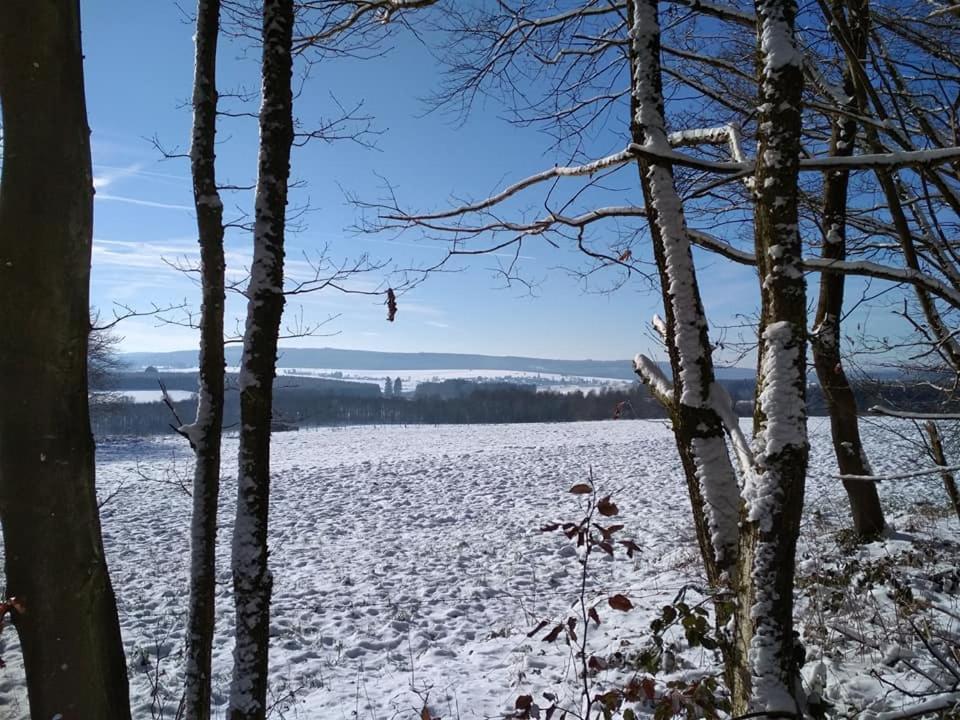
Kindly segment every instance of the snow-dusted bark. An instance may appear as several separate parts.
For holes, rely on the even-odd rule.
[[[762,300],[753,450],[756,471],[746,478],[740,540],[737,633],[739,667],[733,682],[734,714],[754,712],[795,712],[798,672],[792,625],[794,564],[808,455],[805,397],[806,305],[805,279],[801,267],[801,243],[798,230],[797,187],[800,149],[802,58],[795,45],[794,28],[796,6],[793,0],[760,0],[756,3],[759,49],[758,157],[752,187],[755,203],[755,241]]]
[[[89,420],[88,391],[89,279],[93,221],[93,191],[89,131],[85,105],[79,1],[4,0],[0,5],[0,107],[3,131],[3,154],[0,190],[0,509],[4,545],[5,595],[19,598],[21,609],[12,616],[25,665],[30,717],[40,720],[103,718],[130,720],[126,664],[115,600],[103,548],[95,485],[95,449]],[[0,716],[23,715],[9,706],[0,705]]]
[[[811,344],[816,372],[829,412],[834,450],[840,473],[852,475],[870,475],[870,469],[860,436],[856,399],[844,370],[840,344],[844,297],[845,279],[842,274],[825,271],[820,275],[820,287],[814,327],[811,333]],[[857,127],[852,64],[865,56],[868,37],[867,2],[859,0],[848,0],[849,47],[845,51],[857,55],[844,72],[844,87],[838,98],[844,113],[833,118],[830,148],[830,156],[851,157],[856,144]],[[824,172],[823,219],[824,237],[822,258],[829,261],[846,261],[846,230],[849,169],[838,168]],[[850,504],[854,528],[858,535],[865,538],[873,536],[883,530],[885,521],[876,486],[872,483],[843,481]]]
[[[224,393],[224,261],[222,210],[215,174],[216,90],[216,58],[220,11],[220,0],[198,0],[195,41],[195,68],[193,102],[193,126],[190,156],[201,259],[202,308],[200,321],[199,386],[197,415],[193,423],[180,429],[188,436],[196,456],[193,489],[193,507],[191,523],[191,574],[187,628],[183,711],[185,720],[207,720],[210,716],[210,689],[212,642],[215,620],[215,558]]]
[[[236,641],[229,713],[230,720],[261,720],[265,718],[269,636],[269,609],[273,578],[269,572],[267,538],[270,479],[270,440],[272,409],[272,393],[279,329],[284,304],[283,287],[284,234],[290,154],[293,139],[291,46],[294,15],[292,0],[265,0],[263,20],[262,101],[260,112],[260,146],[254,222],[254,250],[247,293],[248,303],[240,375],[241,424],[238,469],[238,501],[232,548],[232,557],[236,619]]]
[[[654,364],[638,355],[634,369],[653,388],[655,396],[666,406],[673,421],[677,444],[687,480],[700,546],[709,580],[716,585],[734,568],[737,546],[737,524],[739,501],[738,483],[727,448],[723,425],[710,400],[714,377],[707,323],[698,287],[683,207],[675,186],[672,168],[668,162],[642,159],[638,162],[656,260],[661,280],[665,319],[661,325],[673,372],[672,389]],[[660,33],[656,0],[640,0],[628,4],[631,22],[632,122],[633,143],[659,154],[671,150],[665,125],[660,66]]]

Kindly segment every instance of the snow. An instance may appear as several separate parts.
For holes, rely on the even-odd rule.
[[[400,378],[405,393],[413,392],[420,383],[459,379],[470,380],[483,383],[490,382],[502,382],[535,385],[538,391],[545,391],[567,393],[578,391],[586,393],[592,390],[614,389],[627,387],[633,382],[598,376],[578,375],[568,375],[560,373],[495,369],[399,369],[303,368],[278,367],[277,377],[284,385],[283,378],[313,377],[355,382],[365,382],[381,386],[385,377]],[[198,372],[198,368],[171,368],[160,366],[159,370],[165,373]],[[241,369],[237,366],[226,366],[226,373],[237,374]],[[134,391],[144,393],[144,398],[151,397],[153,392],[159,400],[159,391]],[[177,391],[169,391],[172,396]]]
[[[537,530],[543,523],[578,517],[579,500],[565,491],[592,471],[598,489],[614,495],[627,536],[635,538],[644,552],[632,559],[596,560],[589,597],[612,591],[627,593],[638,608],[629,613],[602,612],[592,647],[613,651],[646,635],[649,622],[688,583],[702,583],[685,484],[670,428],[662,421],[622,421],[559,424],[326,428],[274,435],[270,541],[273,576],[270,704],[277,703],[273,718],[418,717],[424,695],[437,716],[475,720],[502,715],[521,693],[557,692],[564,702],[578,702],[568,647],[525,636],[541,619],[565,617],[575,598],[579,567],[572,547],[560,535]],[[158,701],[172,718],[179,700],[189,567],[190,498],[166,485],[138,480],[137,470],[155,478],[173,470],[190,477],[193,456],[182,437],[108,440],[97,449],[98,475],[102,497],[124,482],[126,487],[102,509],[104,538],[128,656],[135,719],[152,718],[150,676],[160,655]],[[879,667],[899,686],[912,687],[906,668],[882,666],[888,642],[875,654],[831,631],[820,647],[805,637],[820,625],[802,588],[797,613],[808,650],[808,675],[824,663],[826,699],[854,716],[867,707],[881,718],[914,702],[884,686],[881,692],[870,672]],[[800,555],[801,570],[814,576],[837,551],[829,530],[848,525],[844,490],[836,479],[827,419],[810,421],[813,448]],[[237,437],[225,437],[213,681],[216,718],[222,717],[230,680],[233,620],[228,545],[232,529]],[[904,420],[880,419],[864,428],[864,441],[879,473],[891,474],[917,463],[916,455],[884,427],[909,428]],[[879,484],[890,523],[906,529],[918,500],[942,502],[942,487],[935,477]],[[0,672],[0,707],[8,720],[28,718],[18,646],[9,626],[0,637],[0,653],[9,666]],[[860,551],[861,560],[880,560],[908,551],[923,534],[901,531]],[[883,593],[854,592],[851,602],[868,614],[893,608]],[[959,614],[956,589],[917,597]],[[960,542],[955,517],[941,523],[924,521],[921,526]],[[698,652],[683,661],[716,669],[711,653]]]
[[[634,359],[633,363],[637,373],[641,376],[644,382],[650,385],[655,395],[661,398],[666,399],[673,404],[673,388],[669,380],[654,361],[642,354],[637,354]]]
[[[779,474],[767,468],[767,459],[777,455],[789,447],[800,448],[806,443],[805,405],[802,391],[797,381],[802,370],[799,341],[790,323],[782,321],[769,324],[764,331],[765,344],[761,365],[763,388],[756,400],[764,421],[753,439],[753,450],[758,470],[745,478],[743,494],[749,522],[758,522],[762,532],[770,532],[774,514],[782,501]]]
[[[790,323],[781,321],[769,324],[764,331],[765,346],[761,371],[764,380],[763,389],[757,400],[763,415],[767,420],[757,440],[763,454],[768,456],[778,454],[788,447],[800,447],[806,443],[805,408],[803,394],[797,380],[802,370],[802,359],[799,355],[801,342]]]
[[[129,398],[131,402],[139,404],[146,403],[163,402],[163,391],[159,390],[124,390],[119,393],[125,398]],[[194,391],[174,390],[166,390],[167,394],[173,402],[185,401],[193,399],[196,395]]]
[[[651,162],[646,170],[651,204],[663,249],[663,271],[667,279],[667,292],[673,317],[674,342],[678,348],[680,403],[693,407],[703,407],[705,399],[704,377],[702,373],[703,349],[701,340],[706,330],[706,323],[700,303],[683,206],[675,186],[672,171],[662,163]],[[659,65],[653,52],[659,32],[655,3],[640,2],[634,5],[634,17],[630,33],[635,61],[633,92],[636,103],[636,123],[644,132],[645,149],[661,152],[669,151],[670,145],[664,123],[662,98],[651,75]]]
[[[723,434],[710,437],[697,437],[692,439],[693,456],[701,492],[707,508],[707,519],[713,545],[720,561],[726,561],[734,556],[737,545],[740,502],[739,496],[729,492],[729,488],[736,488],[737,484],[728,455],[727,447]]]
[[[538,391],[562,392],[567,393],[577,391],[585,392],[610,388],[622,388],[633,383],[627,381],[595,376],[565,375],[560,373],[491,369],[405,369],[399,370],[381,369],[277,368],[278,378],[295,377],[319,377],[346,381],[365,382],[381,385],[385,377],[400,378],[405,393],[412,392],[420,383],[460,379],[482,382],[505,382],[537,386]]]

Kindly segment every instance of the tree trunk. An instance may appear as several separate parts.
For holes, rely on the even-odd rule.
[[[696,530],[708,580],[715,587],[729,581],[728,574],[735,568],[739,503],[737,479],[727,450],[723,423],[715,407],[717,400],[707,322],[700,296],[682,204],[675,186],[671,164],[641,160],[638,164],[653,247],[658,268],[665,315],[665,343],[669,354],[673,378],[673,392],[656,394],[670,414],[690,496]],[[627,4],[631,12],[631,64],[633,79],[631,131],[634,143],[660,151],[669,151],[663,105],[657,0],[638,0]],[[643,362],[637,362],[637,369],[643,377]]]
[[[8,593],[21,601],[26,610],[14,618],[24,655],[31,717],[70,720],[130,718],[126,665],[115,602],[103,550],[95,489],[94,445],[89,422],[87,388],[87,344],[90,327],[88,289],[91,253],[93,188],[80,39],[79,3],[44,0],[7,0],[0,4],[0,104],[2,108],[4,154],[0,192],[0,417],[0,516],[3,526]]]
[[[233,538],[232,557],[236,614],[236,640],[229,720],[261,720],[265,718],[269,636],[269,606],[273,580],[268,568],[267,532],[270,478],[270,441],[272,410],[272,392],[280,323],[284,304],[283,274],[285,211],[293,130],[291,81],[292,73],[291,45],[294,16],[292,0],[265,0],[263,25],[262,103],[260,114],[260,143],[258,177],[255,203],[254,252],[247,295],[248,306],[240,374],[241,423],[238,478],[238,506]]]
[[[802,57],[796,46],[794,32],[796,6],[793,0],[759,0],[755,5],[758,22],[758,65],[759,105],[757,161],[752,187],[755,200],[755,249],[761,286],[761,319],[759,336],[757,394],[754,422],[755,471],[745,482],[740,542],[737,633],[738,655],[743,661],[735,677],[733,692],[734,715],[756,712],[796,712],[799,674],[792,624],[794,567],[809,449],[806,430],[805,383],[806,324],[805,281],[801,266],[801,242],[798,230],[797,190],[801,119]]]
[[[737,478],[730,459],[723,422],[716,404],[726,402],[728,417],[733,415],[728,396],[719,394],[715,381],[707,322],[698,286],[682,202],[676,188],[671,164],[641,160],[638,164],[654,253],[659,274],[665,316],[664,339],[670,359],[674,383],[653,393],[669,413],[689,493],[694,523],[708,581],[715,590],[729,590],[735,583],[740,496]],[[633,143],[661,151],[669,151],[664,114],[657,0],[628,0],[631,34],[631,130]],[[718,630],[728,625],[732,612],[732,602],[716,602],[714,620]],[[655,384],[657,368],[639,356],[634,367],[647,384]],[[721,646],[728,683],[732,682],[735,646],[723,641]],[[739,434],[739,428],[731,427],[727,430]],[[717,637],[727,637],[721,630]]]
[[[845,280],[842,274],[825,271],[821,274],[819,298],[811,341],[814,363],[830,416],[833,445],[840,473],[852,475],[871,475],[860,435],[856,400],[844,370],[840,350],[840,326],[843,309]],[[846,260],[846,224],[849,172],[846,168],[826,171],[824,178],[823,228],[825,233],[822,255],[826,260]],[[885,524],[883,512],[875,483],[844,481],[856,534],[865,539],[874,537],[882,531]],[[856,145],[857,123],[852,70],[848,67],[844,74],[845,115],[836,117],[832,122],[830,152],[832,156],[852,157]],[[868,17],[865,3],[849,0],[849,4],[857,6],[848,19],[851,46],[846,52],[855,52],[858,59],[865,57],[868,36]],[[834,2],[834,13],[842,13],[842,2]]]
[[[185,720],[209,720],[210,712],[212,642],[215,624],[215,562],[225,374],[223,335],[225,293],[222,206],[215,179],[215,143],[217,102],[216,79],[216,60],[220,7],[219,0],[198,0],[195,42],[196,54],[193,105],[194,113],[191,151],[190,155],[201,258],[202,306],[200,323],[199,398],[196,418],[193,424],[182,429],[187,433],[196,454],[191,531],[191,580],[187,629],[184,710]]]
[[[941,435],[937,426],[932,420],[925,423],[925,427],[929,440],[931,453],[936,464],[945,468],[948,466],[943,446]],[[944,482],[945,489],[954,511],[960,521],[960,495],[953,474],[946,470],[941,474]]]

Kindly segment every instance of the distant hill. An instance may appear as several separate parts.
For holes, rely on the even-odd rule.
[[[564,360],[511,356],[497,356],[451,353],[399,353],[320,348],[281,348],[278,360],[278,368],[313,368],[369,370],[504,370],[551,373],[576,376],[631,380],[635,379],[630,360]],[[129,353],[122,355],[122,360],[136,370],[151,366],[171,369],[197,367],[197,350],[158,353]],[[733,380],[754,378],[753,368],[719,368],[717,374],[720,379]],[[226,350],[227,365],[237,366],[240,362],[241,348],[231,347]]]
[[[169,390],[175,390],[196,392],[199,384],[198,372],[177,372],[145,373],[141,371],[127,371],[111,374],[105,387],[94,387],[98,390],[107,390],[121,393],[126,390],[158,390],[160,382]],[[300,377],[288,377],[280,376],[274,380],[274,390],[303,390],[326,395],[380,397],[380,385],[375,383],[358,382],[324,378]],[[238,375],[227,373],[226,380],[228,387],[237,387]]]

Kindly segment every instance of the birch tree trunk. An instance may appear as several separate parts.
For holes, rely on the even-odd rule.
[[[840,327],[843,311],[845,280],[843,274],[826,271],[821,273],[819,296],[811,344],[816,372],[830,415],[833,446],[840,473],[847,475],[872,475],[860,435],[856,399],[844,370],[840,349]],[[849,169],[839,168],[825,172],[824,183],[823,225],[825,234],[822,253],[824,260],[846,260],[846,231]],[[854,529],[861,538],[874,537],[884,529],[885,519],[875,483],[844,481],[844,486],[850,503]],[[857,123],[855,119],[857,109],[854,97],[853,70],[848,66],[844,73],[845,114],[836,116],[832,122],[830,155],[840,157],[852,157],[856,145]],[[869,37],[869,20],[866,1],[848,0],[851,7],[847,25],[850,30],[850,43],[845,52],[854,52],[858,62],[863,62]],[[843,14],[843,2],[834,2],[834,15]]]
[[[236,614],[236,641],[229,713],[230,720],[261,720],[265,717],[269,642],[269,607],[273,580],[268,568],[267,530],[270,482],[270,443],[273,385],[279,329],[284,304],[283,277],[285,217],[293,128],[292,105],[292,34],[294,18],[293,0],[265,0],[263,10],[262,103],[260,113],[260,144],[254,220],[254,251],[247,294],[248,304],[239,382],[241,411],[237,512],[233,538],[232,557]]]
[[[6,0],[0,4],[0,91],[4,152],[0,182],[0,476],[0,519],[3,525],[7,593],[20,599],[26,611],[14,617],[25,663],[31,717],[45,720],[130,719],[126,666],[115,601],[103,549],[95,488],[94,446],[88,414],[87,345],[90,327],[88,287],[92,237],[93,187],[80,38],[79,1]]]
[[[638,374],[654,388],[654,394],[669,412],[688,487],[699,544],[709,582],[715,587],[728,582],[736,564],[739,488],[727,448],[723,423],[715,407],[717,397],[708,328],[696,277],[683,207],[675,186],[672,166],[668,163],[639,160],[638,164],[655,257],[660,277],[665,317],[665,343],[669,354],[673,378],[672,387],[657,389],[656,366],[639,357],[635,364]],[[662,152],[670,151],[665,125],[660,58],[660,35],[657,0],[638,0],[628,3],[631,21],[631,70],[633,81],[631,129],[634,143]]]
[[[740,541],[737,633],[738,653],[744,660],[736,675],[733,691],[734,715],[756,712],[796,712],[798,671],[792,623],[795,552],[801,514],[809,449],[806,431],[805,382],[806,362],[806,285],[801,266],[801,242],[798,230],[797,191],[801,120],[802,59],[794,40],[796,6],[793,0],[759,0],[755,5],[757,18],[759,101],[757,162],[752,187],[755,200],[755,249],[761,286],[761,315],[754,431],[755,473],[746,479]]]
[[[193,511],[191,525],[191,580],[187,628],[184,709],[185,720],[207,720],[210,716],[210,689],[212,642],[215,623],[215,564],[225,373],[223,334],[225,291],[224,286],[223,207],[217,188],[215,173],[215,144],[217,103],[216,60],[220,10],[220,0],[198,0],[195,41],[195,64],[192,144],[190,153],[201,260],[202,305],[200,322],[199,399],[196,418],[193,424],[182,429],[188,434],[196,456],[193,490]]]

